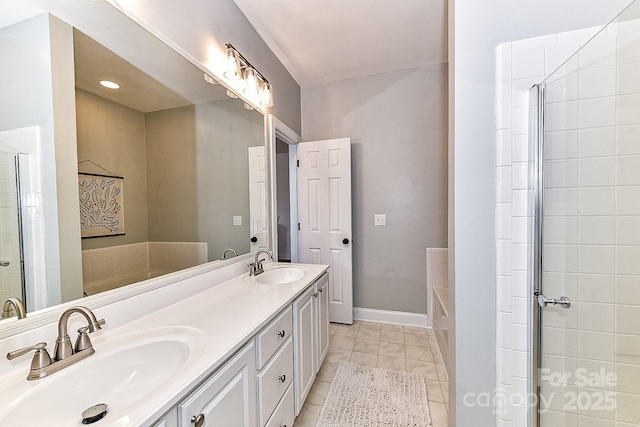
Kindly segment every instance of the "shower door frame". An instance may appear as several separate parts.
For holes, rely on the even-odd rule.
[[[541,427],[540,413],[541,407],[540,390],[540,369],[542,365],[542,308],[538,303],[538,296],[542,294],[543,260],[543,250],[544,176],[543,172],[544,160],[544,128],[545,92],[546,82],[532,86],[529,93],[530,107],[529,160],[529,182],[531,183],[529,191],[529,233],[531,245],[529,245],[529,270],[530,290],[532,297],[530,319],[532,327],[532,333],[530,338],[531,358],[531,393],[535,398],[530,413],[530,427]]]

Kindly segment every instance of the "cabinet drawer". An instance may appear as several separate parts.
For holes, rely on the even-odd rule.
[[[259,404],[260,426],[264,426],[287,389],[292,382],[293,376],[293,342],[290,337],[283,347],[278,351],[274,357],[258,375],[258,388]]]
[[[292,427],[295,419],[294,408],[294,398],[293,383],[288,388],[280,402],[278,404],[273,414],[267,423],[265,427]]]
[[[292,334],[292,308],[288,307],[261,332],[257,335],[257,368],[260,370],[276,351]]]

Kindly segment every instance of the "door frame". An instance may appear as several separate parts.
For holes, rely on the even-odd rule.
[[[276,140],[279,139],[289,145],[289,175],[290,197],[290,223],[291,259],[292,263],[299,261],[299,249],[297,227],[295,226],[298,222],[297,177],[297,171],[296,162],[298,145],[303,138],[272,114],[267,114],[265,118],[265,133],[267,164],[268,202],[267,210],[268,214],[268,245],[276,261],[278,259],[277,206],[276,163]]]

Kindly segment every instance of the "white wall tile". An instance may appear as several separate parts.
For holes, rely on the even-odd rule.
[[[537,48],[535,49],[530,49],[523,51],[514,51],[512,62],[513,67],[512,72],[512,79],[516,80],[519,79],[537,76],[544,76],[545,72],[545,52],[544,48]]]
[[[604,127],[616,125],[616,100],[620,98],[613,97],[604,97],[606,98],[584,99],[579,102],[579,122],[580,128]]]
[[[640,258],[640,246],[618,246],[615,261],[616,259],[616,273],[622,275],[640,275]]]
[[[512,324],[511,313],[498,312],[496,319],[496,346],[508,349],[512,348],[513,343],[512,334]]]
[[[617,97],[616,123],[620,125],[636,124],[640,123],[640,94],[635,94],[631,95],[622,95]]]
[[[512,235],[511,216],[512,215],[510,203],[498,203],[496,206],[496,238],[499,239],[507,240],[511,239]]]
[[[555,74],[549,77],[547,80],[545,91],[545,103],[554,103],[579,100],[580,96],[580,82],[579,75],[576,71],[571,73],[565,73]]]
[[[519,135],[514,135],[512,138],[512,159],[514,163],[519,162],[529,162],[529,134],[521,134]]]
[[[508,166],[511,164],[512,150],[512,144],[511,133],[510,129],[502,129],[497,132],[496,151],[496,166]]]
[[[515,53],[521,51],[527,51],[533,49],[550,46],[557,45],[558,35],[556,34],[550,34],[552,35],[547,35],[531,38],[514,41],[512,43],[512,51]]]
[[[556,45],[547,47],[546,52],[546,68],[545,70],[547,75],[552,73],[558,69],[562,64],[562,72],[570,72],[578,69],[579,65],[578,56],[574,55],[578,50],[580,46],[580,42],[578,40],[574,40],[563,43],[560,43]]]
[[[615,256],[616,250],[615,246],[603,245],[581,245],[579,248],[579,270],[581,273],[608,274],[613,274],[615,271]]]
[[[500,384],[504,385],[508,385],[512,384],[513,377],[512,360],[512,353],[511,349],[498,348],[496,352],[496,371],[497,380]]]
[[[616,154],[616,147],[615,143],[616,139],[616,127],[601,127],[599,128],[581,129],[579,132],[579,154],[581,158],[592,157],[597,157],[612,156]]]
[[[640,74],[640,62],[634,62],[636,63],[622,64],[617,67],[618,76],[618,94],[623,95],[638,93],[640,93],[640,79],[637,78]]]
[[[577,216],[558,216],[556,217],[549,217],[545,218],[543,233],[543,238],[546,243],[551,244],[563,244],[574,245],[578,244],[579,239],[579,224]]]
[[[498,129],[505,129],[511,127],[512,118],[511,97],[511,91],[505,91],[497,94],[496,99],[496,124]]]
[[[582,302],[577,305],[579,320],[579,329],[582,331],[606,332],[611,333],[615,332],[615,306],[611,304],[592,303]]]
[[[529,133],[529,110],[528,106],[512,108],[512,131],[513,135],[525,135]]]
[[[619,215],[640,215],[640,186],[629,186],[625,187],[616,187],[616,197],[615,201],[617,205],[616,208],[616,213]]]
[[[579,162],[575,159],[568,159],[564,160],[544,161],[544,188],[556,188],[577,187],[579,182]]]
[[[631,125],[629,126],[618,126],[615,133],[616,139],[616,149],[618,155],[623,155],[640,154],[640,125]]]
[[[527,244],[529,240],[528,225],[528,219],[525,217],[513,217],[511,222],[512,228],[511,234],[512,238],[512,242],[515,244]]]
[[[616,83],[617,79],[615,66],[609,66],[611,67],[594,68],[582,70],[579,73],[580,86],[579,88],[580,98],[583,99],[615,96],[617,94],[616,89]]]
[[[546,105],[545,120],[546,131],[552,132],[557,131],[578,129],[579,121],[579,101],[571,101],[567,102],[550,103]]]
[[[513,216],[528,216],[528,190],[514,190],[512,196],[512,212]]]
[[[545,152],[544,156],[547,160],[570,159],[578,158],[578,136],[579,134],[577,130],[572,130],[570,131],[546,132],[545,135]]]
[[[623,64],[636,62],[640,62],[640,45],[638,45],[638,38],[637,34],[632,33],[628,34],[619,34],[617,37],[617,60],[618,64]]]
[[[497,310],[504,312],[512,312],[512,280],[510,276],[497,275],[496,280]]]
[[[511,240],[498,240],[496,243],[496,273],[500,275],[511,275],[512,267],[512,261]]]
[[[615,295],[615,302],[619,304],[632,305],[640,305],[640,276],[623,276],[621,275],[616,278]]]
[[[640,322],[637,321],[640,317],[640,306],[634,306],[616,305],[615,322],[615,332],[618,334],[640,335]]]
[[[552,188],[544,191],[544,204],[545,216],[568,215],[578,215],[578,188]]]
[[[590,274],[580,274],[578,292],[579,301],[586,302],[592,302],[613,303],[615,298],[615,288],[616,290],[614,275]]]
[[[511,168],[512,174],[512,189],[527,189],[529,184],[529,164],[522,162],[517,162],[512,164]]]
[[[543,249],[544,255],[543,267],[545,271],[554,272],[566,272],[573,273],[578,272],[578,246],[562,245],[555,245],[545,244]]]
[[[581,215],[611,215],[615,214],[615,187],[591,187],[589,188],[579,188],[579,211]]]
[[[617,185],[640,185],[640,156],[636,155],[634,156],[621,156],[617,158],[616,179]]]
[[[616,224],[614,216],[581,216],[579,220],[579,243],[583,245],[612,245],[616,243],[615,238],[615,228]]]
[[[600,332],[583,330],[579,332],[579,349],[578,356],[583,359],[607,361],[615,361],[615,356],[614,348],[615,334],[612,332]]]
[[[581,69],[608,66],[614,66],[616,63],[616,37],[607,35],[600,33],[599,35],[590,40],[588,44],[583,47],[579,52]]]
[[[512,177],[511,166],[504,166],[496,168],[496,203],[510,203],[512,194]]]

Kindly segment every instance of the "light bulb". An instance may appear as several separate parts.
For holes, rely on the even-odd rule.
[[[241,79],[240,65],[238,53],[236,50],[231,47],[228,47],[226,53],[226,59],[225,70],[223,73],[224,77],[230,80],[237,80]]]
[[[256,74],[256,70],[248,66],[245,70],[244,74],[246,86],[244,90],[245,93],[251,95],[258,95],[259,92],[257,75]]]
[[[271,108],[273,105],[273,101],[272,86],[268,82],[264,82],[260,95],[260,103],[263,107],[267,108]]]

